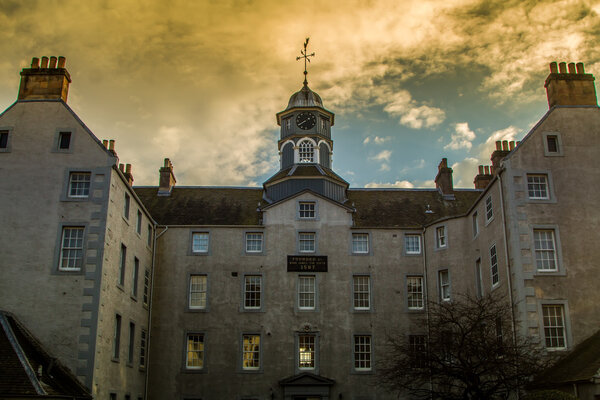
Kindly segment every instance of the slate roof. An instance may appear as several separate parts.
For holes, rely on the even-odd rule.
[[[550,388],[572,383],[586,381],[590,381],[592,378],[600,376],[600,331],[599,331],[575,347],[571,352],[561,359],[551,367],[538,376],[533,382],[532,387],[541,387]]]
[[[331,170],[323,167],[317,164],[309,164],[299,165],[297,164],[282,170],[281,170],[267,180],[264,184],[266,186],[274,182],[287,177],[320,177],[322,176],[330,178],[348,187],[348,183],[338,175]]]
[[[186,187],[174,187],[170,196],[157,196],[158,187],[133,187],[136,193],[157,223],[161,225],[262,225],[261,213],[257,211],[259,201],[264,208],[267,204],[263,198],[263,188]],[[420,229],[424,226],[440,219],[464,215],[481,194],[482,190],[454,190],[455,200],[444,200],[441,194],[435,189],[347,189],[348,200],[343,206],[356,208],[354,218],[356,227]],[[428,205],[433,213],[425,213]]]
[[[39,342],[12,314],[0,310],[0,398],[12,396],[30,398],[53,399],[63,395],[74,400],[92,399],[91,395],[72,373],[57,360],[47,353]]]

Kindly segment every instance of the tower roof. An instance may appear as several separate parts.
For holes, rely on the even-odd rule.
[[[324,108],[321,98],[318,94],[310,89],[306,83],[305,83],[301,90],[295,93],[291,96],[287,107],[284,111],[297,107],[315,107]]]

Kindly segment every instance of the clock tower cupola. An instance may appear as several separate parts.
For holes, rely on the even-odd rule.
[[[280,127],[280,138],[278,142],[278,147],[280,158],[280,171],[264,184],[269,199],[276,201],[302,190],[309,189],[341,202],[346,201],[345,191],[349,184],[332,171],[332,160],[333,142],[331,138],[331,128],[334,124],[335,114],[324,107],[321,97],[315,92],[309,88],[307,78],[307,65],[316,53],[307,53],[308,37],[304,44],[304,48],[297,60],[304,59],[304,80],[302,88],[290,97],[287,107],[282,111],[276,114],[277,123]]]

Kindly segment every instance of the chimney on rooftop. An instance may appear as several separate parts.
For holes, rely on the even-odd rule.
[[[124,175],[127,180],[129,185],[132,186],[133,184],[134,179],[131,170],[131,164],[126,164],[125,167]]]
[[[159,169],[159,186],[158,195],[169,196],[173,187],[175,186],[176,180],[173,171],[173,165],[169,158],[164,158],[164,166]]]
[[[447,166],[447,158],[443,158],[438,166],[438,172],[435,179],[436,188],[441,192],[444,197],[449,196],[449,198],[454,198],[453,187],[453,180],[452,176],[453,170]]]
[[[569,63],[567,72],[567,64],[564,62],[559,63],[553,62],[550,65],[550,73],[546,79],[545,84],[549,107],[565,105],[586,105],[597,106],[597,99],[594,82],[594,75],[585,73],[583,63]]]
[[[67,101],[68,92],[71,81],[70,75],[65,68],[65,57],[57,57],[52,56],[49,60],[48,57],[42,57],[41,66],[39,58],[32,58],[31,68],[24,68],[21,72],[21,81],[17,100],[59,100]]]
[[[475,189],[485,189],[493,178],[494,168],[488,165],[484,166],[479,164],[478,170],[478,174],[475,176],[474,181]]]

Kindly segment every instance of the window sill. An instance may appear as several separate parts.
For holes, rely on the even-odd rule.
[[[131,295],[130,298],[132,301],[136,302],[138,301],[137,296],[133,295]]]
[[[125,292],[124,286],[122,284],[118,283],[117,282],[116,287],[123,292]]]
[[[181,369],[181,373],[186,374],[205,374],[208,372],[206,368],[188,368],[184,367]]]
[[[118,363],[120,363],[120,359],[118,358],[116,358],[112,357],[111,360],[111,362]]]

